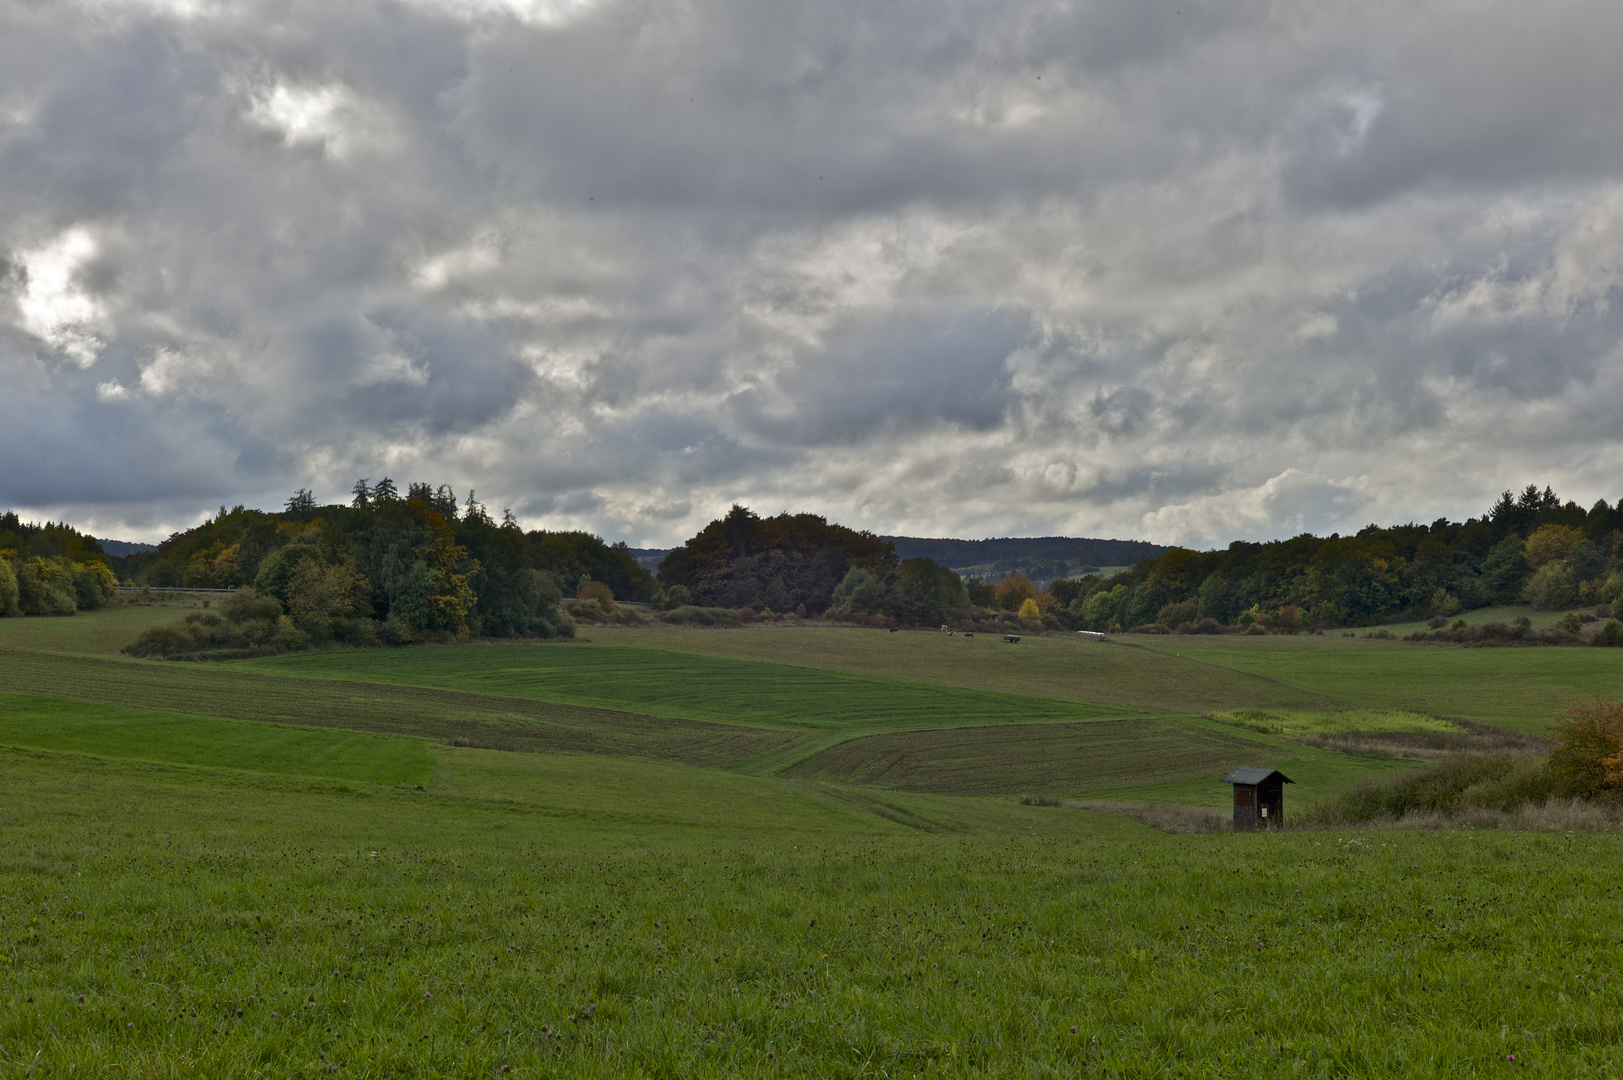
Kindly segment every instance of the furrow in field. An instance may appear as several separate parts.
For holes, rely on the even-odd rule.
[[[791,767],[784,775],[921,792],[962,795],[1037,793],[1063,795],[1210,777],[1214,780],[1234,766],[1255,763],[1266,750],[1253,741],[1178,721],[1150,719],[886,733],[843,742]]]

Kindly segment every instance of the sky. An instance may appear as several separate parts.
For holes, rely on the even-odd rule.
[[[888,535],[1112,536],[1198,546],[1482,513],[1502,489],[1545,483],[1583,504],[1623,497],[1623,308],[1623,6],[1612,0],[1290,0],[635,0],[0,0],[0,505],[122,539],[158,539],[234,504],[276,509],[297,487],[342,502],[357,478],[447,483],[533,528],[582,528],[641,547],[677,544],[738,501],[764,514],[807,511]]]

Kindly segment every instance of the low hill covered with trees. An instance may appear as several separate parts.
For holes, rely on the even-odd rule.
[[[597,581],[623,599],[647,600],[655,583],[623,547],[580,532],[522,531],[509,512],[495,522],[471,491],[462,507],[449,487],[413,483],[403,495],[387,477],[376,484],[358,482],[351,505],[317,506],[309,492],[299,491],[281,512],[223,508],[214,519],[164,542],[154,552],[131,555],[120,566],[134,583],[163,587],[252,589],[225,602],[219,611],[190,615],[185,623],[148,632],[130,651],[145,656],[225,656],[277,651],[327,641],[360,645],[485,636],[552,636],[573,634],[574,624],[559,610],[559,600]]]
[[[890,536],[882,538],[891,542],[900,558],[928,558],[967,577],[994,582],[1018,573],[1041,585],[1060,578],[1096,573],[1101,567],[1125,567],[1162,554],[1169,548],[1143,541],[1060,537],[1006,538],[971,540]]]
[[[853,569],[886,571],[895,567],[894,546],[875,535],[828,523],[825,518],[810,514],[788,515],[763,519],[745,507],[734,505],[725,517],[713,521],[683,546],[670,552],[658,567],[658,580],[673,607],[676,603],[819,615],[831,606],[836,589]]]
[[[1623,591],[1623,509],[1601,500],[1589,509],[1559,499],[1551,489],[1528,486],[1518,497],[1507,491],[1480,519],[1366,528],[1353,536],[1302,536],[1268,543],[1235,542],[1224,550],[1199,552],[1178,547],[1108,580],[1093,576],[1053,582],[1046,606],[1076,628],[1098,630],[1160,627],[1215,630],[1238,625],[1283,629],[1368,625],[1408,618],[1448,617],[1467,609],[1522,602],[1545,609],[1612,603]]]

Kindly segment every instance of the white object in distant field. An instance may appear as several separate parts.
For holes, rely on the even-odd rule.
[[[1106,637],[1105,633],[1082,630],[1077,632],[1078,635],[1089,639],[1104,640]]]

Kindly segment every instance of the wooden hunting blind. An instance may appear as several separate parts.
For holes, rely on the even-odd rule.
[[[1281,827],[1283,822],[1283,784],[1295,782],[1276,770],[1256,768],[1237,768],[1222,780],[1233,785],[1234,805],[1234,830],[1238,832]]]

